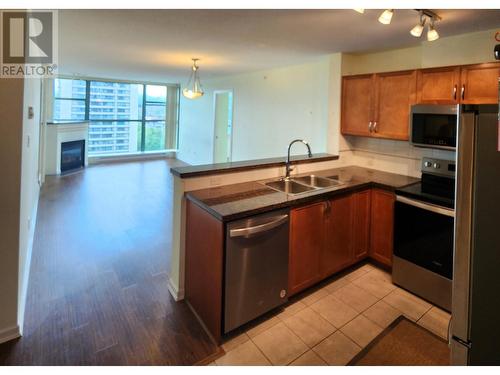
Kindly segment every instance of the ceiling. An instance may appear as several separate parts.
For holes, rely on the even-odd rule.
[[[198,57],[201,77],[206,78],[303,63],[324,55],[337,52],[358,52],[416,45],[425,39],[425,33],[421,39],[413,38],[408,31],[417,23],[417,13],[412,10],[396,10],[391,25],[382,25],[377,20],[381,10],[366,10],[364,15],[351,10],[60,10],[59,15],[59,73],[100,77],[171,82],[183,82],[189,73],[190,57]],[[436,10],[443,20],[436,25],[441,37],[500,27],[500,10]]]

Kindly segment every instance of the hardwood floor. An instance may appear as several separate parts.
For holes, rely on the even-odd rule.
[[[167,289],[170,251],[170,235],[172,200],[173,195],[169,167],[182,164],[175,160],[153,160],[147,161],[103,164],[90,167],[81,172],[61,177],[48,177],[41,191],[31,267],[23,338],[0,345],[0,364],[19,365],[183,365],[196,363],[218,352],[217,346],[213,344],[185,303],[174,301]]]

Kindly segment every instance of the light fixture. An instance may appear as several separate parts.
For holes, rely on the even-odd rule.
[[[185,88],[182,90],[183,96],[189,99],[196,99],[203,96],[204,92],[201,85],[198,73],[199,66],[198,68],[197,64],[198,58],[192,58],[193,64],[191,73],[188,81]]]
[[[439,37],[439,35],[437,31],[434,27],[434,17],[432,17],[430,21],[429,28],[428,26],[427,39],[429,41],[434,41],[438,39]]]
[[[424,17],[423,11],[420,11],[419,21],[415,27],[409,33],[415,37],[420,37],[422,34],[426,20],[425,15]]]
[[[354,10],[359,13],[364,14],[365,9],[361,8],[355,8]]]
[[[394,11],[393,13],[393,9],[386,9],[380,16],[378,19],[379,22],[383,24],[390,24]]]

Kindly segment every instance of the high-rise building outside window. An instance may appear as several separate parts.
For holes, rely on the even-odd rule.
[[[63,122],[89,120],[89,133],[88,148],[89,156],[160,151],[177,148],[178,100],[179,87],[175,85],[167,85],[153,84],[58,78],[53,81],[53,120]]]

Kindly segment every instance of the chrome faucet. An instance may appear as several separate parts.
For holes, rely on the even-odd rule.
[[[290,178],[290,173],[292,169],[291,167],[290,160],[290,155],[291,147],[294,143],[299,142],[301,142],[307,146],[308,152],[308,157],[311,158],[312,154],[311,149],[307,141],[300,139],[296,139],[292,141],[291,141],[289,145],[288,146],[287,158],[285,163],[286,171],[285,176],[285,180],[289,180]]]

